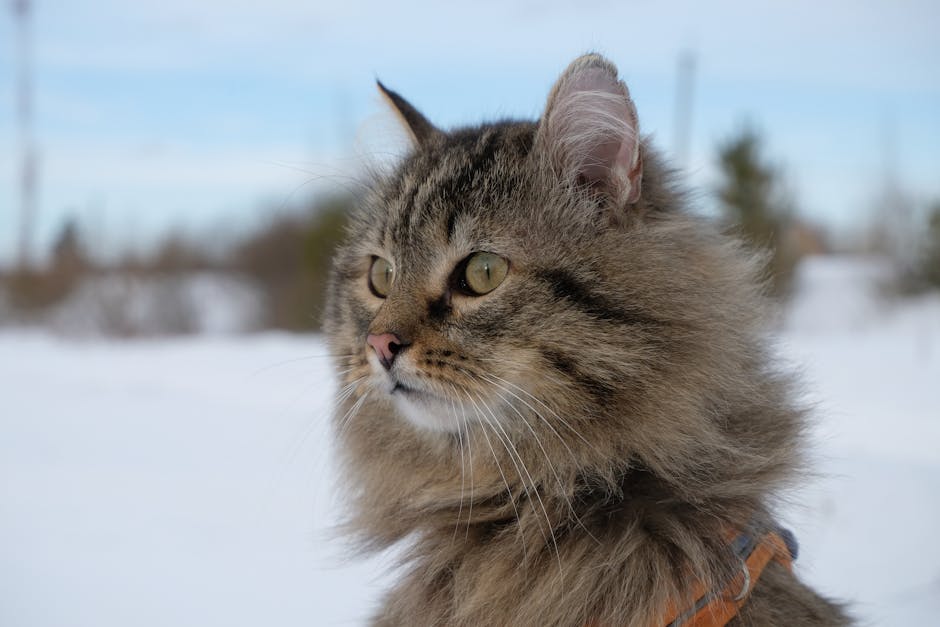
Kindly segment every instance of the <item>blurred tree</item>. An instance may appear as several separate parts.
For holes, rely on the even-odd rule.
[[[197,243],[186,238],[181,232],[170,232],[163,240],[151,258],[143,266],[142,270],[169,275],[180,275],[207,269],[211,265]]]
[[[14,270],[7,282],[7,290],[13,307],[28,313],[43,309],[59,303],[67,297],[91,266],[83,246],[77,221],[73,218],[68,218],[63,224],[51,248],[47,264],[41,268],[20,267]]]
[[[767,268],[772,292],[779,297],[788,294],[794,271],[801,255],[792,235],[795,227],[790,203],[781,190],[782,177],[779,171],[765,160],[762,154],[762,140],[756,131],[747,127],[720,145],[718,157],[721,178],[716,191],[726,220],[752,245],[768,252]]]
[[[69,218],[63,225],[53,245],[52,252],[53,266],[57,268],[69,268],[73,273],[87,266],[87,257],[81,239],[78,225],[74,218]]]
[[[268,226],[242,243],[235,252],[234,261],[235,268],[255,281],[264,293],[265,326],[297,331],[311,331],[319,329],[333,251],[343,237],[347,216],[356,199],[343,195],[336,195],[318,199],[306,216],[282,216],[271,221]]]
[[[935,288],[940,289],[940,200],[933,205],[928,217],[926,243],[924,250],[922,264],[924,277],[927,284]]]
[[[902,266],[900,286],[901,292],[916,293],[929,289],[940,289],[940,201],[936,201],[925,214],[923,231],[918,234],[919,246],[914,246],[914,253],[912,262]]]

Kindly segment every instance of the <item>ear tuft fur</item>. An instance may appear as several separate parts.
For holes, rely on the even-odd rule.
[[[378,78],[376,84],[381,94],[397,114],[409,132],[416,146],[422,146],[427,144],[431,138],[439,133],[438,129],[411,104],[396,92],[387,88]]]
[[[617,67],[598,54],[587,54],[573,61],[554,85],[539,127],[539,142],[557,172],[573,184],[588,184],[603,191],[619,208],[639,201],[642,175],[639,132],[636,109],[625,84],[618,79]]]

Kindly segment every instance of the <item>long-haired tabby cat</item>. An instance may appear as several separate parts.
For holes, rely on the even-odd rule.
[[[658,156],[640,135],[635,107],[613,64],[597,54],[575,59],[552,88],[541,120],[502,122],[444,132],[400,96],[380,86],[412,135],[413,149],[393,173],[380,179],[351,220],[349,239],[336,255],[326,319],[329,342],[341,378],[336,417],[346,490],[354,504],[351,528],[370,550],[400,544],[408,567],[374,618],[379,625],[656,625],[677,624],[836,625],[848,622],[840,607],[811,591],[788,569],[794,543],[774,525],[772,503],[800,466],[805,415],[794,403],[788,380],[772,368],[761,332],[766,313],[758,284],[759,266],[739,245],[687,210]]]

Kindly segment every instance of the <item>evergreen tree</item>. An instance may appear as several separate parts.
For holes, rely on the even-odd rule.
[[[927,286],[940,289],[940,202],[936,202],[928,214],[927,227],[921,261],[921,272],[924,282]]]
[[[719,165],[721,178],[716,192],[724,215],[731,226],[755,248],[768,250],[767,268],[772,291],[779,296],[787,294],[799,255],[790,242],[788,236],[792,221],[789,203],[780,190],[781,176],[778,170],[766,161],[762,154],[762,141],[758,133],[752,129],[746,128],[719,146]]]

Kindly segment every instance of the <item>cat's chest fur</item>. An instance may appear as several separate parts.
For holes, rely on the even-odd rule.
[[[695,603],[702,590],[719,589],[740,566],[727,540],[730,531],[772,529],[771,501],[801,466],[804,412],[793,403],[790,381],[772,368],[763,338],[764,306],[755,258],[689,211],[651,147],[641,140],[636,110],[613,65],[595,54],[577,59],[557,81],[539,122],[504,122],[443,133],[396,93],[382,89],[413,135],[414,151],[394,172],[378,180],[351,220],[349,239],[336,255],[325,322],[341,383],[335,416],[346,490],[351,502],[350,532],[369,549],[401,544],[406,569],[374,620],[392,625],[657,625],[669,618],[670,608]],[[733,622],[767,625],[831,625],[847,623],[840,609],[809,590],[790,573],[772,563]]]

